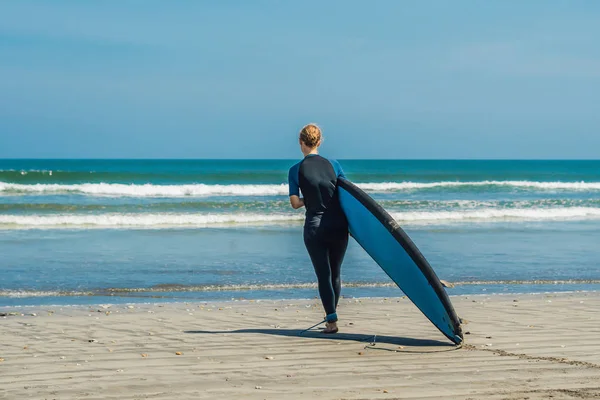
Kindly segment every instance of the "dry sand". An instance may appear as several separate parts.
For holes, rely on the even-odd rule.
[[[394,399],[398,398],[463,399],[561,399],[600,398],[600,292],[550,295],[459,296],[451,298],[459,315],[465,320],[466,344],[458,349],[444,338],[407,299],[342,299],[339,310],[341,332],[336,335],[324,335],[315,330],[299,336],[299,331],[316,323],[324,315],[317,300],[251,301],[125,306],[6,308],[0,311],[20,313],[0,318],[0,399]]]

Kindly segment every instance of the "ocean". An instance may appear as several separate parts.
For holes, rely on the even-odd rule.
[[[297,160],[0,160],[0,306],[53,305],[190,301],[311,298],[317,296],[314,273],[302,240],[303,211],[290,209],[287,196],[287,171]],[[417,244],[440,278],[456,284],[447,291],[451,295],[526,293],[600,290],[600,161],[524,161],[340,160],[348,178],[372,195],[394,217]],[[389,297],[403,294],[353,240],[342,268],[344,297]]]

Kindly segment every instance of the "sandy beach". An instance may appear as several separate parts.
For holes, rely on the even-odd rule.
[[[280,399],[410,399],[546,399],[600,398],[600,293],[571,293],[567,294],[464,296],[451,298],[464,323],[465,345],[458,349],[443,337],[406,298],[372,299],[342,299],[339,311],[341,332],[336,335],[321,335],[318,328],[300,335],[300,331],[321,320],[322,314],[318,300],[238,301],[218,303],[177,303],[157,305],[107,305],[69,307],[5,308],[0,311],[0,399]]]

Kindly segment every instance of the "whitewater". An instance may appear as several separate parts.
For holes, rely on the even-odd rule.
[[[279,196],[286,195],[288,191],[287,184],[269,184],[249,185],[239,184],[221,185],[197,184],[175,185],[102,183],[65,184],[19,184],[4,182],[0,182],[0,194],[10,195],[33,194],[53,194],[70,193],[97,196],[161,197],[216,196]],[[600,182],[546,182],[524,181],[488,181],[458,182],[447,181],[443,182],[392,182],[370,183],[356,183],[359,187],[366,191],[377,192],[391,192],[449,188],[464,189],[512,189],[552,191],[600,191]]]

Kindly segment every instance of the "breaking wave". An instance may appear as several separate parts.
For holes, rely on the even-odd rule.
[[[0,182],[0,194],[10,195],[37,194],[78,194],[92,196],[141,197],[232,196],[283,196],[288,194],[287,184],[231,184],[223,185],[195,184],[173,185],[139,184],[106,183],[62,184],[21,184]],[[481,189],[512,189],[542,191],[600,191],[600,182],[547,182],[525,181],[474,181],[470,182],[450,181],[441,182],[395,182],[373,183],[357,183],[360,188],[372,192],[392,192],[439,189],[450,188],[458,190]]]
[[[138,228],[157,229],[181,227],[186,228],[196,228],[222,226],[264,225],[286,223],[297,223],[303,220],[303,215],[300,211],[286,213],[212,213],[204,214],[180,213],[145,213],[80,215],[76,214],[59,215],[55,214],[43,215],[0,215],[0,228],[40,229],[49,228],[72,228],[79,229],[102,228]],[[418,225],[428,224],[477,223],[512,221],[600,220],[600,208],[592,207],[573,207],[569,208],[509,208],[497,209],[493,208],[441,211],[416,211],[392,212],[391,214],[399,223]]]

